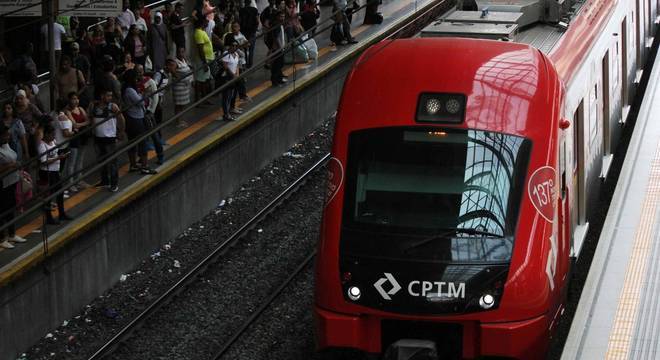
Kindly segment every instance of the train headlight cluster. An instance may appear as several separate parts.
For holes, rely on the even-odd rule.
[[[479,299],[479,303],[480,307],[484,309],[488,309],[492,308],[495,304],[495,300],[493,296],[489,294],[485,294]]]
[[[461,94],[429,93],[424,93],[419,96],[416,115],[416,121],[430,123],[462,123],[465,113],[466,99],[465,95]]]
[[[348,296],[352,301],[356,301],[360,299],[361,295],[361,291],[358,287],[354,286],[352,286],[348,288]]]

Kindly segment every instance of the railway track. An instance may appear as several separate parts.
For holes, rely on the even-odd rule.
[[[223,241],[203,259],[125,326],[108,341],[91,355],[88,359],[92,360],[105,358],[112,354],[122,342],[129,338],[142,325],[188,286],[205,273],[209,266],[220,260],[221,255],[230,247],[235,244],[249,232],[265,219],[306,183],[317,170],[325,165],[331,155],[327,153],[277,196],[228,238]],[[213,359],[222,357],[232,345],[259,316],[295,278],[302,271],[306,268],[314,257],[314,253],[310,253],[305,259],[275,291],[271,294],[242,326],[223,344]]]

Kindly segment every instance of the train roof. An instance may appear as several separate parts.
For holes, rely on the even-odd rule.
[[[549,130],[540,124],[520,123],[533,121],[527,120],[526,112],[546,113],[550,102],[555,101],[552,92],[558,89],[557,79],[542,53],[529,45],[488,40],[457,38],[418,38],[383,42],[369,49],[356,63],[347,81],[340,109],[347,109],[340,116],[356,119],[343,125],[354,130],[360,128],[413,125],[419,95],[426,92],[439,93],[459,93],[467,96],[466,114],[465,121],[461,126],[495,131],[524,136],[531,136],[541,130],[540,137]]]

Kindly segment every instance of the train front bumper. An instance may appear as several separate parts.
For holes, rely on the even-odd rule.
[[[519,359],[529,359],[538,358],[538,354],[543,354],[547,349],[549,341],[548,330],[549,321],[545,314],[534,318],[516,322],[482,323],[474,321],[463,321],[453,322],[461,325],[462,331],[462,358],[475,358],[481,356],[500,356]],[[315,307],[316,333],[317,346],[319,350],[329,348],[352,348],[371,353],[380,353],[384,350],[381,343],[381,322],[385,318],[377,316],[355,316],[337,313]],[[434,319],[430,321],[442,322]]]

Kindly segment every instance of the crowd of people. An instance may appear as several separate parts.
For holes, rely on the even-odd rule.
[[[321,15],[318,0],[269,0],[267,6],[260,10],[254,0],[197,0],[193,10],[185,15],[183,2],[167,3],[160,11],[152,11],[138,0],[131,4],[125,0],[122,12],[90,27],[82,26],[76,17],[59,19],[54,28],[54,49],[57,72],[51,79],[55,84],[56,107],[50,111],[39,101],[34,46],[27,42],[22,52],[7,64],[7,78],[14,90],[14,98],[4,104],[0,116],[0,172],[3,176],[0,197],[0,225],[10,221],[26,199],[33,179],[35,192],[65,190],[56,197],[57,219],[52,215],[51,204],[44,207],[47,224],[55,224],[72,219],[64,209],[64,198],[91,186],[81,176],[87,156],[91,155],[93,146],[98,161],[105,161],[97,186],[116,192],[119,188],[117,159],[107,160],[108,155],[116,153],[120,141],[140,139],[145,132],[162,122],[164,103],[170,101],[176,115],[197,99],[203,98],[215,88],[233,82],[222,91],[223,120],[232,121],[243,112],[238,103],[250,102],[244,78],[231,81],[255,65],[255,46],[260,35],[268,49],[266,67],[270,69],[272,86],[280,86],[288,81],[283,72],[285,46],[308,30],[312,32]],[[157,173],[149,164],[148,150],[155,149],[157,165],[163,163],[165,142],[158,131],[128,151],[129,171],[147,175]],[[331,39],[337,45],[356,43],[350,34],[350,9],[347,0],[335,0],[333,8],[333,29]],[[0,232],[0,247],[9,249],[26,240],[16,234],[14,225]],[[44,24],[40,59],[48,59],[48,26]],[[180,118],[175,126],[183,128],[189,125]],[[186,38],[186,27],[190,27],[192,38]],[[169,87],[167,92],[157,90]]]

